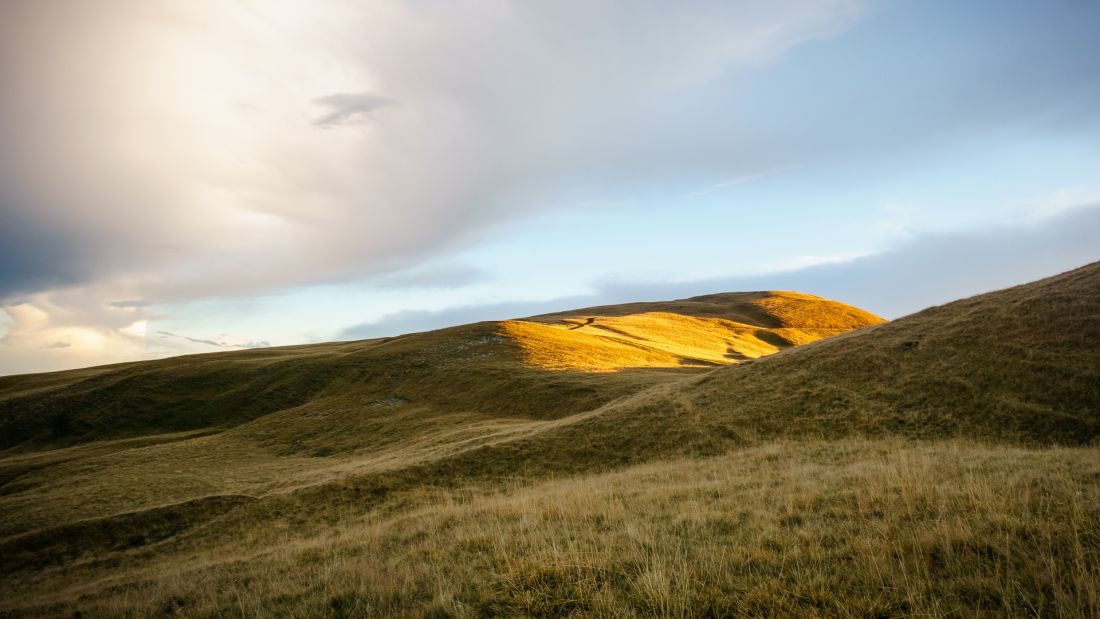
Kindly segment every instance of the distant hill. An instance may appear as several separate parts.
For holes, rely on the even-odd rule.
[[[541,457],[552,463],[575,462],[586,469],[599,464],[620,464],[679,454],[719,453],[731,447],[784,438],[829,438],[895,435],[927,439],[960,438],[1009,441],[1024,444],[1091,444],[1100,438],[1100,262],[1055,277],[938,306],[900,319],[653,388],[588,415],[501,449],[513,449],[526,463]]]
[[[502,322],[490,322],[384,339],[215,353],[35,375],[0,377],[0,448],[69,444],[163,432],[232,427],[269,414],[318,402],[340,409],[371,409],[399,404],[407,410],[530,418],[554,418],[589,410],[645,386],[675,378],[667,369],[700,369],[759,357],[796,345],[881,322],[878,317],[850,306],[808,295],[785,292],[715,294],[686,300],[599,307]],[[612,376],[592,377],[591,371],[614,372]]]
[[[1100,434],[1100,262],[1052,278],[943,305],[875,327],[817,343],[736,368],[723,369],[680,383],[668,397],[691,411],[703,412],[715,431],[740,433],[755,438],[784,434],[817,434],[823,436],[890,433],[926,438],[959,436],[1024,442],[1081,444],[1095,441]]]

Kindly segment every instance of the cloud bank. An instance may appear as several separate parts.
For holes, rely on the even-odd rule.
[[[604,2],[323,3],[124,0],[107,3],[12,1],[0,8],[0,133],[0,207],[7,223],[0,254],[0,299],[74,283],[115,281],[138,297],[165,300],[241,293],[383,273],[475,238],[486,226],[549,206],[556,197],[586,190],[596,172],[605,191],[615,191],[615,178],[679,173],[668,165],[687,152],[716,146],[712,123],[689,114],[695,92],[728,71],[759,65],[806,41],[835,34],[858,16],[861,3],[850,0],[786,0],[764,3],[700,2],[674,8],[660,3]]]

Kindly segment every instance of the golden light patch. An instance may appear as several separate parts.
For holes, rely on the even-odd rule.
[[[569,316],[553,324],[519,321],[502,322],[503,333],[521,346],[524,364],[545,369],[596,372],[616,371],[629,368],[702,367],[728,364],[772,354],[789,345],[820,338],[814,333],[791,333],[792,329],[769,329],[719,318],[700,318],[664,312],[648,312],[623,316]]]

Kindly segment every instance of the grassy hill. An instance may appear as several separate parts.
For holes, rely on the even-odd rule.
[[[602,307],[370,341],[225,353],[0,380],[0,574],[0,614],[246,616],[776,615],[890,616],[968,614],[1086,615],[1100,613],[1100,459],[1094,445],[1100,425],[1100,264],[1056,277],[946,305],[889,323],[849,306],[797,293],[728,293],[672,302]]]
[[[925,439],[964,438],[1025,444],[1095,444],[1100,436],[1100,265],[1094,264],[1056,277],[931,308],[898,320],[781,352],[775,355],[656,386],[635,397],[612,404],[595,415],[577,417],[516,448],[528,464],[545,451],[547,461],[558,460],[562,448],[574,452],[566,459],[590,467],[605,462],[620,464],[663,456],[719,453],[731,447],[778,439],[898,436]]]
[[[75,371],[0,378],[0,441],[11,454],[0,462],[0,534],[24,533],[30,529],[225,494],[267,495],[302,488],[320,488],[363,474],[412,468],[541,430],[556,420],[572,419],[657,384],[669,383],[719,365],[738,363],[735,357],[706,358],[711,351],[754,347],[757,354],[882,321],[873,315],[839,303],[795,293],[771,292],[735,294],[619,308],[595,308],[519,321],[489,322],[380,340],[209,354]],[[548,359],[557,359],[555,370],[547,370]],[[601,331],[604,325],[618,325],[618,331]]]
[[[620,371],[649,368],[705,368],[755,357],[882,321],[869,313],[824,299],[786,291],[715,295],[679,301],[580,310],[525,320],[481,323],[436,331],[365,341],[223,352],[36,375],[0,377],[0,448],[69,445],[92,440],[240,425],[272,413],[313,404],[361,409],[411,405],[443,410],[513,417],[550,418],[587,410],[646,385],[674,377],[668,373]],[[618,371],[615,377],[591,377],[591,370]],[[540,369],[566,370],[549,374]]]

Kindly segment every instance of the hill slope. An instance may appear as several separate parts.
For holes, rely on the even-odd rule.
[[[0,536],[63,525],[74,520],[106,517],[230,495],[265,497],[290,492],[326,493],[350,480],[400,473],[416,480],[418,466],[448,466],[456,456],[531,435],[657,385],[672,382],[738,359],[701,359],[711,352],[755,345],[760,353],[881,320],[844,304],[794,293],[769,292],[718,295],[692,300],[580,311],[500,323],[488,322],[379,340],[211,354],[66,372],[0,379],[0,443],[13,448],[0,462]],[[469,470],[509,476],[515,472],[506,461],[477,462]],[[572,361],[548,370],[540,350]],[[619,326],[617,332],[598,329],[608,322]],[[569,326],[586,322],[590,331]]]
[[[587,309],[518,321],[490,322],[384,339],[207,354],[62,372],[0,378],[0,450],[28,442],[32,446],[72,444],[92,440],[235,426],[275,412],[324,401],[325,408],[368,409],[409,404],[452,413],[470,412],[507,417],[553,418],[591,409],[645,385],[673,378],[669,373],[631,372],[596,379],[587,372],[657,368],[697,368],[737,362],[882,321],[869,313],[839,303],[797,293],[765,292],[716,295],[680,301]],[[544,369],[565,370],[548,375]]]
[[[612,371],[635,367],[714,366],[769,355],[788,347],[807,343],[881,322],[878,317],[848,305],[794,292],[769,292],[765,293],[723,293],[670,302],[640,303],[596,307],[538,316],[521,321],[509,321],[502,324],[504,332],[522,347],[525,363],[545,369],[593,371]]]
[[[873,328],[823,341],[736,368],[724,368],[680,383],[667,394],[659,395],[691,411],[701,411],[710,426],[758,437],[804,433],[833,436],[855,433],[893,433],[926,438],[961,436],[1031,442],[1091,443],[1100,435],[1100,264],[1093,264],[1056,277],[939,306]]]
[[[653,387],[588,415],[570,418],[533,436],[494,446],[498,454],[469,454],[471,458],[545,463],[546,468],[582,470],[679,455],[720,453],[730,448],[776,439],[898,435],[924,439],[963,438],[1034,444],[1091,444],[1100,439],[1100,262],[1052,278],[943,305],[884,324],[791,349],[778,354]]]
[[[1100,263],[1049,279],[941,306],[886,324],[856,309],[796,293],[725,294],[667,303],[605,307],[370,341],[203,356],[0,380],[0,418],[19,433],[0,461],[0,613],[105,616],[134,614],[348,616],[371,615],[901,615],[980,614],[1095,615],[1100,609],[1100,457],[1094,447],[1049,447],[1095,443],[1100,425]],[[50,417],[67,410],[64,424]]]

